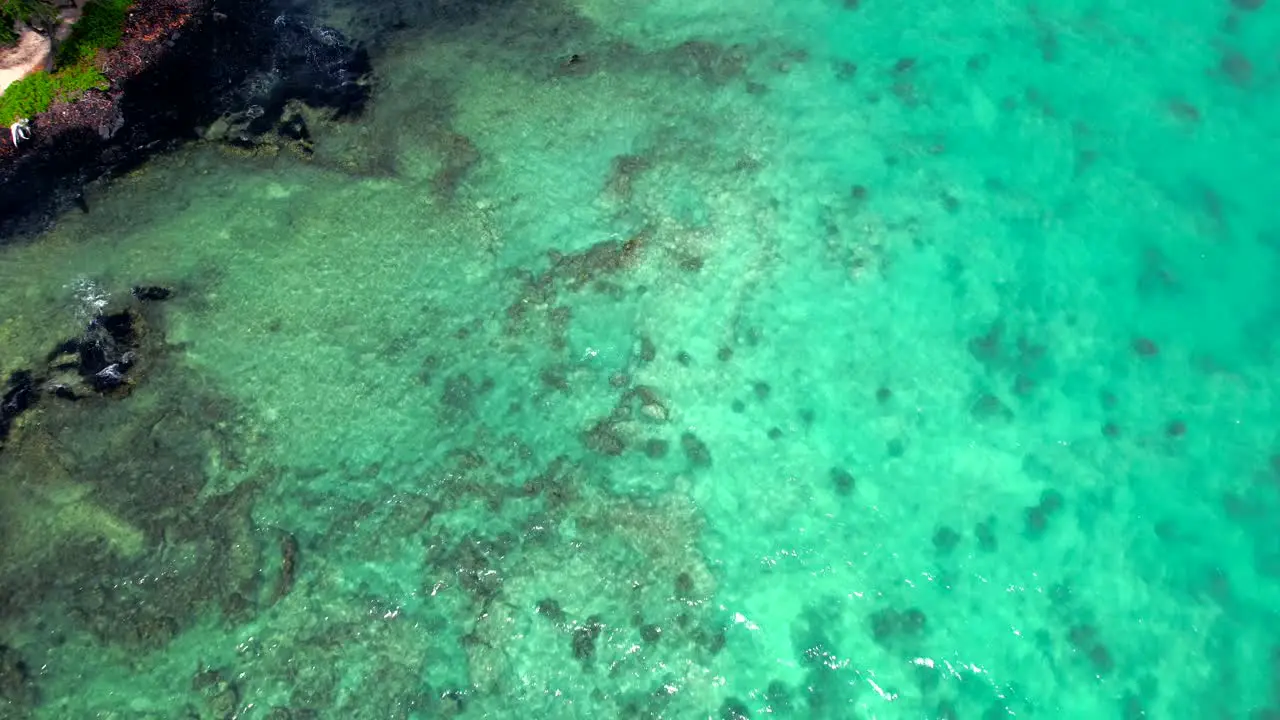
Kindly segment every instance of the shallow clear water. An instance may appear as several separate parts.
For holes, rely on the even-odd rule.
[[[131,283],[170,283],[179,293],[152,319],[165,347],[126,399],[43,405],[22,418],[1,458],[4,678],[21,656],[40,699],[0,683],[14,718],[323,717],[1267,718],[1280,716],[1280,539],[1280,450],[1275,431],[1280,230],[1271,171],[1280,160],[1279,7],[1245,2],[938,6],[916,3],[567,0],[486,7],[473,22],[430,20],[420,7],[322,7],[326,19],[358,36],[398,17],[408,28],[377,39],[378,95],[366,116],[349,125],[316,124],[316,157],[245,156],[194,145],[102,190],[39,242],[0,250],[0,370],[31,366],[79,323],[75,284],[89,282],[123,302]]]

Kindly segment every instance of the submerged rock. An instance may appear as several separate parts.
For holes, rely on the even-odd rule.
[[[0,643],[0,698],[3,702],[0,708],[7,707],[21,711],[33,708],[38,700],[38,693],[30,667],[15,649]]]
[[[9,377],[8,388],[0,401],[0,441],[4,440],[7,436],[13,421],[18,415],[34,405],[38,397],[35,382],[30,373],[25,371],[17,371]]]
[[[696,467],[707,467],[711,466],[712,462],[710,451],[704,442],[691,432],[684,432],[681,437],[681,446],[687,458],[692,465]]]
[[[665,422],[667,419],[667,409],[660,404],[652,403],[641,406],[641,411],[646,417],[659,422]]]
[[[582,434],[581,438],[584,445],[594,452],[609,456],[621,455],[627,447],[627,441],[617,430],[614,423],[604,420],[599,420]]]
[[[587,662],[594,658],[596,651],[596,642],[604,627],[599,616],[592,616],[583,624],[575,628],[572,635],[572,645],[575,658]]]
[[[132,295],[143,302],[160,301],[171,299],[174,293],[172,289],[160,286],[134,286],[131,291]]]

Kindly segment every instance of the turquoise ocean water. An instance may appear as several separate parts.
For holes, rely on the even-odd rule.
[[[473,15],[419,5],[321,5],[320,19],[372,44],[378,88],[367,115],[346,125],[315,121],[316,155],[240,154],[197,143],[93,193],[91,214],[70,214],[39,241],[0,249],[0,370],[31,366],[81,322],[89,294],[124,303],[131,283],[164,283],[178,290],[149,327],[161,344],[128,398],[42,405],[23,417],[0,456],[0,717],[63,718],[1213,718],[1280,718],[1280,407],[1280,209],[1280,2],[886,2],[882,0],[533,0],[489,3]]]

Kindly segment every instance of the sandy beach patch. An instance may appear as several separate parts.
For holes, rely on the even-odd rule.
[[[48,69],[51,58],[51,39],[24,25],[21,29],[19,43],[13,48],[0,52],[0,94],[10,85],[33,71],[40,69]]]

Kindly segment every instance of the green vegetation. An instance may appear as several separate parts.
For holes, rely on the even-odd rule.
[[[37,72],[11,84],[0,97],[0,122],[7,126],[19,118],[29,117],[48,108],[54,97],[54,82],[50,74],[43,72]]]
[[[58,11],[53,0],[0,0],[0,47],[12,45],[18,41],[18,35],[14,26],[18,23],[24,23],[42,31],[51,30],[57,22]]]
[[[116,47],[121,41],[123,26],[132,0],[91,0],[82,9],[82,14],[72,27],[70,35],[57,49],[55,59],[56,66],[61,67],[94,58],[99,49]]]
[[[60,93],[64,96],[71,94],[78,94],[90,89],[107,89],[108,81],[93,63],[89,61],[82,61],[60,69],[51,76],[55,83],[56,93]],[[68,99],[63,96],[54,99]]]
[[[20,118],[29,118],[48,109],[53,102],[73,99],[89,89],[106,89],[108,81],[95,65],[98,50],[116,47],[121,42],[123,26],[132,0],[90,0],[83,8],[68,37],[55,50],[55,72],[35,72],[12,84],[0,96],[0,123],[5,127]],[[38,29],[49,31],[56,24],[57,12],[50,0],[0,0],[0,46],[15,41],[17,36],[10,30],[14,22],[25,22]]]
[[[108,81],[91,62],[86,60],[51,74],[43,71],[30,74],[10,85],[0,97],[0,122],[6,127],[20,118],[29,118],[48,109],[54,101],[71,100],[90,89],[106,89]]]

